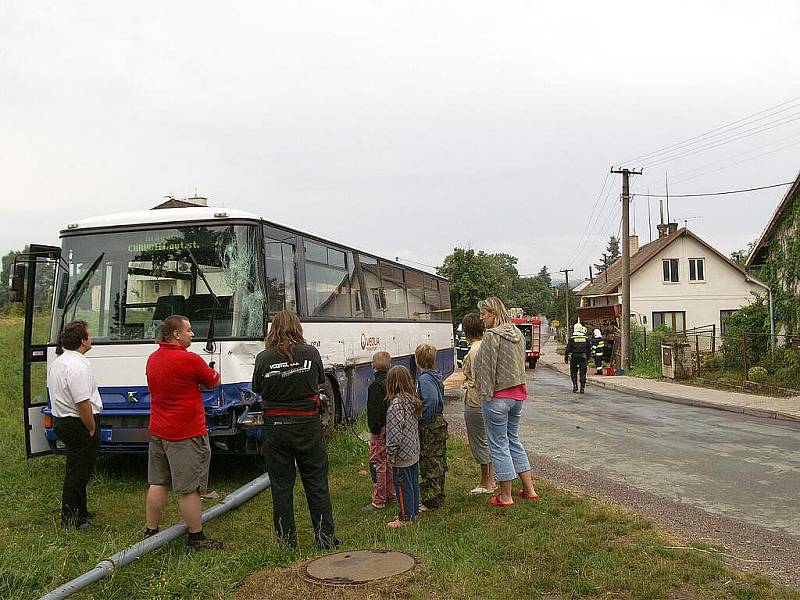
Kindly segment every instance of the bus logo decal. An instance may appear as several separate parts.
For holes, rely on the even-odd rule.
[[[365,333],[361,333],[361,349],[365,350],[368,348],[374,348],[380,345],[380,337],[368,337]]]

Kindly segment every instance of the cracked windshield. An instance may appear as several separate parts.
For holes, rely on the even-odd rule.
[[[262,336],[264,292],[258,266],[257,228],[245,226],[195,227],[71,237],[65,238],[64,255],[69,265],[69,294],[85,276],[86,281],[68,306],[59,306],[60,311],[66,309],[65,320],[86,319],[96,341],[112,340],[153,341],[164,318],[175,313],[189,317],[197,338],[207,337],[213,314],[214,338]],[[92,272],[91,266],[102,253],[103,258]]]

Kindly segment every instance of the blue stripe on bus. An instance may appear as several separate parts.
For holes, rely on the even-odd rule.
[[[367,390],[374,377],[371,364],[366,363],[351,367],[347,370],[340,366],[335,368],[333,374],[340,386],[343,416],[349,419],[357,419],[366,408]],[[147,386],[104,386],[99,389],[104,406],[99,416],[149,416],[150,412],[149,404],[150,394]],[[234,407],[244,405],[251,395],[251,382],[224,383],[216,389],[201,392],[208,417],[212,420],[216,417],[223,417],[233,412]],[[437,350],[436,367],[445,379],[454,371],[454,349]],[[401,365],[411,369],[413,356],[403,356],[392,360],[392,365]],[[114,444],[110,446],[103,444],[103,450],[114,448],[121,450],[136,448],[136,444]],[[209,432],[236,426],[236,423],[218,424],[209,423]],[[242,429],[248,437],[260,437],[262,432],[260,428]],[[53,429],[46,429],[46,437],[53,442],[57,439]],[[133,392],[137,402],[128,402],[129,392]],[[50,413],[49,406],[44,412]]]

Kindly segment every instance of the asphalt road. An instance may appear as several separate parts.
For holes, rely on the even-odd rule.
[[[716,410],[690,407],[638,397],[590,386],[584,395],[573,394],[567,377],[550,369],[541,367],[528,374],[529,397],[525,404],[521,430],[523,442],[529,451],[665,498],[693,505],[705,511],[747,521],[756,525],[800,537],[800,426]],[[462,409],[458,401],[447,405],[448,419],[458,419]]]

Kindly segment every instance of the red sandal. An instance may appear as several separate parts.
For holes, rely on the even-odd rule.
[[[522,498],[528,500],[535,501],[540,499],[540,497],[535,491],[533,495],[528,495],[525,491],[524,489],[520,489],[517,495]]]
[[[514,502],[503,502],[501,499],[501,494],[497,494],[497,495],[492,497],[489,501],[492,506],[497,507],[504,507],[513,506]]]

